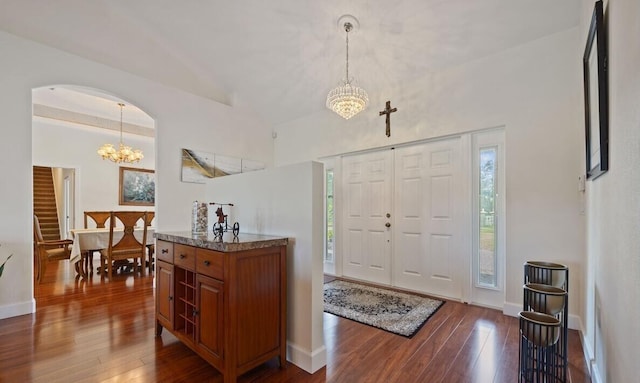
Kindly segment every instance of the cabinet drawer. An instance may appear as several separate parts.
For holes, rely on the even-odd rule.
[[[219,280],[223,280],[223,272],[224,262],[223,253],[199,248],[196,252],[196,271],[197,273],[206,275]]]
[[[174,265],[182,267],[186,269],[195,270],[195,257],[196,249],[195,247],[178,244],[174,244]]]
[[[158,259],[166,262],[173,263],[174,245],[173,243],[160,240],[156,240],[156,255]]]

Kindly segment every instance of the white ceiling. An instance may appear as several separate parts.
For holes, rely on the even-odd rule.
[[[344,32],[336,24],[342,14],[351,14],[359,19],[360,29],[350,35],[350,73],[374,100],[385,98],[384,92],[433,72],[493,54],[579,25],[579,0],[398,0],[394,1],[336,0],[311,1],[297,0],[183,0],[91,0],[0,0],[0,29],[178,88],[228,104],[238,97],[246,102],[270,125],[325,111],[326,93],[344,78],[345,53]]]

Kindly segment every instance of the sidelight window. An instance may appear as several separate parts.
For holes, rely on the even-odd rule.
[[[497,287],[497,236],[496,203],[497,147],[485,147],[480,149],[479,174],[479,191],[478,215],[479,219],[478,226],[479,230],[478,237],[477,261],[478,263],[476,280],[479,286],[490,287]]]
[[[334,187],[334,173],[333,169],[328,169],[326,172],[326,182],[325,186],[326,192],[326,241],[325,262],[334,262],[334,250],[335,246],[334,237]]]

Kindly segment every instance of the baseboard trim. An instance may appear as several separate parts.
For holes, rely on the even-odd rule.
[[[33,300],[22,302],[16,303],[8,305],[0,306],[0,319],[4,319],[6,318],[28,314],[35,313],[36,307],[36,303],[35,299],[31,299]]]
[[[604,382],[601,377],[597,364],[593,361],[590,366],[592,383],[602,383]]]
[[[295,345],[291,342],[287,342],[287,360],[297,366],[309,373],[312,374],[314,373],[326,365],[326,359],[327,357],[325,345],[311,352]]]
[[[522,311],[522,303],[517,304],[513,303],[505,302],[503,309],[503,314],[514,317],[518,317],[519,312]],[[569,313],[568,323],[568,327],[571,329],[580,331],[582,334],[582,330],[580,317]]]
[[[591,379],[592,383],[603,383],[599,370],[598,366],[595,361],[595,354],[593,350],[583,332],[581,332],[581,341],[583,349],[584,357],[587,366],[588,366]]]

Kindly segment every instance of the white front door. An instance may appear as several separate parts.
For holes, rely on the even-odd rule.
[[[391,255],[389,219],[387,215],[391,213],[392,150],[383,150],[381,151],[344,157],[342,164],[342,180],[344,212],[343,217],[343,274],[349,277],[387,285],[391,284]]]
[[[464,216],[468,209],[465,205],[465,187],[461,167],[461,138],[455,138],[446,140],[399,148],[395,150],[395,187],[394,202],[395,208],[393,253],[394,285],[399,287],[426,292],[440,296],[458,299],[462,299],[462,286],[465,279],[464,254],[467,240],[464,236]]]

